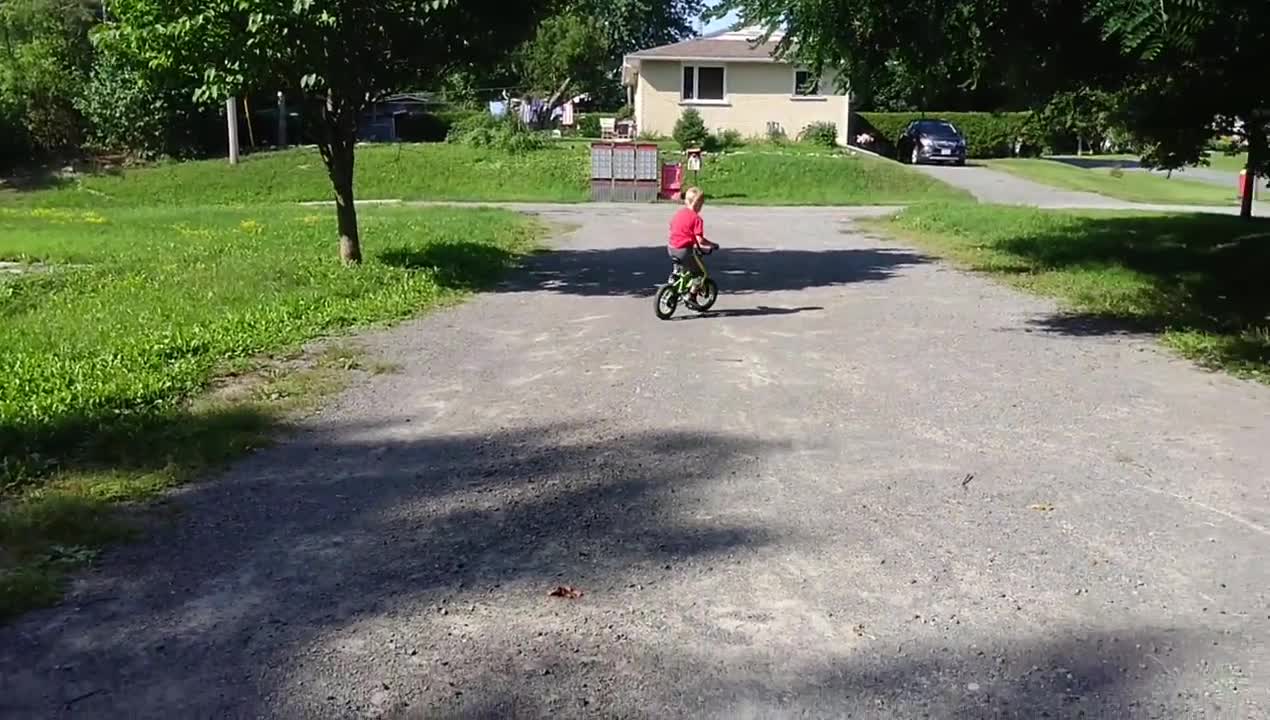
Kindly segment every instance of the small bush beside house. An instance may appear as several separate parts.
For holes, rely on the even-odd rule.
[[[838,129],[834,123],[824,122],[818,122],[807,125],[798,136],[801,142],[832,148],[837,145]]]
[[[673,133],[674,138],[682,148],[704,148],[710,138],[710,134],[705,126],[703,118],[700,112],[693,108],[686,108],[675,125]]]

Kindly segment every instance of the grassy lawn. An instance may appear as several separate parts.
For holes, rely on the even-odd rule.
[[[1233,155],[1229,155],[1219,152],[1210,152],[1208,158],[1211,168],[1218,170],[1227,171],[1236,174],[1247,167],[1247,153],[1240,153]]]
[[[357,149],[356,192],[360,200],[374,199],[581,202],[589,197],[587,152],[582,145],[561,145],[522,155],[441,143],[427,144],[371,145]],[[248,155],[236,168],[221,160],[158,164],[109,175],[88,176],[54,190],[25,195],[18,201],[39,204],[98,208],[164,205],[242,205],[330,200],[330,184],[320,157],[314,148]]]
[[[1176,178],[1172,179],[1135,171],[1122,171],[1117,177],[1108,169],[1083,169],[1052,160],[1032,159],[987,160],[986,166],[1030,180],[1062,189],[1090,192],[1127,201],[1159,204],[1232,206],[1237,202],[1234,187],[1224,188],[1210,184]]]
[[[589,197],[589,143],[565,141],[543,150],[520,155],[448,144],[371,145],[358,149],[356,191],[360,200],[384,199],[505,202],[585,202]],[[100,210],[117,207],[166,206],[246,205],[328,200],[331,194],[325,171],[316,150],[301,149],[250,156],[234,169],[221,160],[162,164],[83,178],[49,190],[21,194],[10,199],[11,203],[50,207],[80,207]],[[825,149],[792,144],[781,148],[759,146],[737,153],[709,157],[699,182],[718,202],[737,204],[821,205],[832,204],[887,204],[967,198],[958,190],[896,164],[867,157],[823,156]],[[677,152],[663,151],[663,161],[680,159]]]
[[[704,164],[699,183],[712,200],[724,204],[765,205],[877,205],[966,200],[972,199],[969,194],[894,162],[863,156],[815,156],[806,152],[782,153],[744,152],[711,157]]]
[[[1270,383],[1270,263],[1270,220],[1247,222],[1227,216],[1057,212],[993,206],[951,205],[912,207],[890,220],[879,221],[880,227],[973,270],[989,273],[1028,290],[1058,298],[1072,311],[1093,322],[1087,326],[1110,332],[1126,329],[1161,333],[1164,343],[1201,364]],[[1055,330],[1063,331],[1064,323],[1055,322]]]
[[[304,342],[349,328],[407,317],[490,283],[534,241],[538,227],[511,212],[473,209],[376,209],[362,212],[369,256],[362,267],[344,268],[336,257],[333,213],[289,207],[221,208],[46,208],[0,204],[0,260],[40,263],[28,273],[0,278],[0,499],[0,618],[57,599],[64,570],[91,558],[101,544],[129,533],[112,510],[115,504],[147,498],[266,441],[271,425],[296,401],[331,387],[348,368],[382,369],[337,342],[310,359],[296,354]],[[218,377],[220,390],[206,392]]]

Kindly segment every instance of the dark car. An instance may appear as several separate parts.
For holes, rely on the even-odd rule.
[[[925,162],[952,163],[958,165],[964,165],[966,161],[967,145],[964,137],[950,122],[936,119],[927,119],[911,122],[901,136],[896,147],[898,158],[903,162],[918,164]]]

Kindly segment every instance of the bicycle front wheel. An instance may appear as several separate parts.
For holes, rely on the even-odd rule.
[[[690,298],[688,302],[689,306],[694,310],[698,312],[707,312],[713,307],[718,298],[719,291],[716,283],[711,279],[708,278],[703,281],[694,298]]]
[[[666,285],[658,290],[655,299],[655,312],[657,317],[662,320],[669,320],[674,314],[677,308],[679,300],[678,294],[674,286],[670,285]]]

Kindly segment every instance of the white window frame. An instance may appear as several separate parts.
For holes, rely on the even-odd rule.
[[[809,68],[795,66],[792,71],[791,88],[791,98],[795,100],[804,101],[822,101],[826,99],[823,86],[825,81],[823,75],[817,79],[816,93],[812,94],[802,94],[799,87],[798,78],[799,73],[813,74]]]
[[[684,62],[680,64],[679,76],[680,84],[680,105],[729,105],[728,82],[728,69],[726,64],[705,62]],[[723,96],[719,99],[699,99],[700,86],[700,70],[703,68],[720,69],[723,74]],[[693,72],[693,82],[694,98],[684,98],[684,71],[691,68]]]

